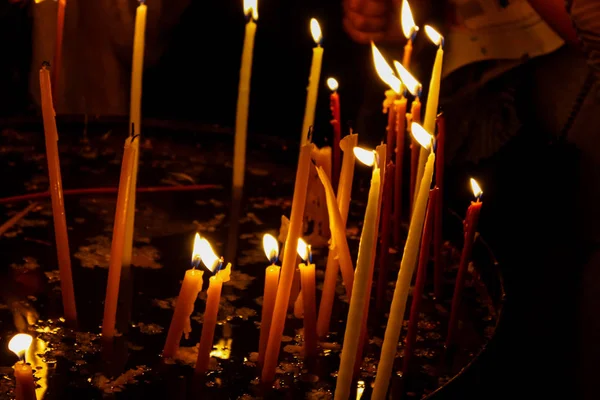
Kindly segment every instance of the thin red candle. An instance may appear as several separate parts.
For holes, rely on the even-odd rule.
[[[453,345],[457,329],[459,309],[467,271],[470,258],[480,212],[482,205],[481,198],[482,192],[479,186],[475,180],[471,178],[471,184],[474,194],[477,199],[477,202],[472,202],[468,209],[464,223],[464,242],[459,265],[452,302],[452,306],[448,328],[448,334],[446,340],[446,347],[448,348]]]
[[[416,186],[416,182],[418,166],[420,150],[421,146],[413,137],[411,140],[411,165],[410,174],[411,178],[410,183],[410,192],[409,196],[410,204],[410,208],[412,211],[412,205],[414,198],[414,191]],[[421,123],[421,103],[419,97],[416,97],[412,103],[411,110],[411,122]]]
[[[386,131],[387,159],[391,160],[392,158],[395,142],[396,110],[396,96],[395,92],[391,91],[386,91],[386,100],[384,103],[384,111],[387,110],[388,120]]]
[[[438,190],[434,219],[434,231],[433,235],[434,239],[434,293],[436,298],[441,298],[443,289],[443,275],[444,267],[441,253],[443,242],[442,230],[443,218],[443,191],[444,169],[445,126],[445,119],[442,113],[436,119],[438,132],[436,139],[436,153],[435,176],[435,183]]]
[[[56,31],[55,46],[55,50],[52,73],[52,80],[53,90],[52,95],[55,102],[57,101],[57,94],[59,91],[59,78],[61,69],[62,59],[62,48],[64,29],[65,12],[67,0],[58,0],[57,18]]]
[[[396,116],[395,123],[395,133],[396,137],[395,142],[395,173],[393,189],[394,191],[394,204],[393,208],[394,244],[399,247],[401,243],[402,199],[403,195],[403,169],[405,146],[406,116],[407,99],[403,96],[399,101],[395,102],[395,112]]]
[[[390,161],[386,168],[384,186],[382,211],[380,239],[379,268],[376,295],[376,303],[377,309],[381,309],[385,302],[385,291],[387,283],[388,267],[388,258],[390,243],[391,214],[392,210],[393,190],[393,179],[395,168],[394,163]]]
[[[333,142],[332,146],[333,150],[332,157],[332,185],[335,191],[338,185],[341,167],[341,151],[340,147],[341,133],[341,115],[339,94],[336,92],[339,86],[337,81],[333,78],[328,78],[327,83],[332,92],[330,96],[330,107],[332,115],[332,119],[330,122],[333,128]]]
[[[426,277],[427,268],[430,257],[430,251],[435,210],[439,194],[438,188],[430,189],[429,199],[422,237],[416,280],[412,293],[412,301],[403,362],[403,375],[408,372],[414,352],[414,343],[415,343],[420,310]]]

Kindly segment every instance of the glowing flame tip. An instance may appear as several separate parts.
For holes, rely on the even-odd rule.
[[[310,28],[313,39],[314,40],[316,44],[320,45],[322,41],[322,33],[321,28],[318,21],[314,18],[311,18],[310,24]]]
[[[277,240],[273,235],[269,234],[265,234],[263,237],[263,248],[268,259],[273,265],[277,260],[279,252],[279,246]]]
[[[257,0],[244,0],[243,6],[244,10],[244,14],[248,17],[251,17],[255,22],[258,18],[258,15]]]
[[[206,267],[212,272],[214,272],[216,267],[220,264],[220,258],[216,255],[210,243],[205,238],[200,238],[198,246],[198,254],[201,260]]]
[[[401,86],[401,82],[385,59],[382,54],[372,41],[371,43],[372,51],[375,68],[379,76],[391,89],[397,93],[400,93]]]
[[[417,81],[409,71],[398,61],[394,61],[395,67],[402,82],[407,89],[412,95],[417,96],[420,94],[422,87],[421,83]]]
[[[297,252],[301,259],[306,262],[310,262],[310,250],[311,252],[310,245],[309,245],[301,238],[298,239],[297,248]]]
[[[330,90],[333,91],[337,91],[337,90],[339,87],[339,85],[336,79],[331,77],[327,79],[327,84]]]
[[[18,356],[16,357],[22,357],[29,348],[31,344],[33,339],[31,335],[21,333],[16,335],[9,341],[8,346],[9,350],[10,350]]]
[[[432,27],[428,25],[425,26],[425,31],[427,35],[434,44],[438,46],[442,46],[443,48],[444,40],[443,36]]]
[[[426,149],[428,149],[431,147],[433,136],[423,128],[419,123],[413,122],[411,125],[411,131],[412,135],[418,143]]]
[[[470,178],[470,183],[474,196],[479,199],[481,196],[483,192],[481,188],[476,180],[472,178]]]
[[[401,24],[404,36],[408,39],[412,39],[412,36],[419,30],[418,26],[416,26],[408,0],[403,0],[401,8]]]
[[[376,152],[372,150],[367,150],[360,147],[354,147],[353,151],[356,158],[364,164],[368,166],[373,166],[376,160]]]

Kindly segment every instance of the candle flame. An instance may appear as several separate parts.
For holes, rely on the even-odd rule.
[[[220,262],[220,258],[216,255],[210,243],[205,238],[200,238],[198,245],[198,253],[201,260],[208,269],[213,273],[215,269]]]
[[[316,44],[320,45],[322,40],[322,33],[321,28],[318,22],[315,18],[311,18],[310,24],[310,28],[313,39],[314,40]]]
[[[409,92],[414,96],[418,96],[421,91],[422,86],[421,83],[417,81],[409,71],[398,61],[394,61],[394,65],[402,82]]]
[[[363,380],[359,380],[357,383],[356,400],[360,400],[365,390],[365,381]]]
[[[336,79],[331,77],[327,79],[327,84],[330,90],[335,92],[336,91],[338,90],[339,86],[339,85]]]
[[[201,238],[200,236],[197,232],[195,235],[193,248],[192,257],[192,264],[195,268],[196,267],[200,261],[201,257]]]
[[[470,178],[470,182],[473,193],[476,198],[480,198],[482,194],[483,193],[481,188],[476,180],[472,178]]]
[[[418,143],[426,149],[428,149],[431,147],[433,136],[423,128],[419,123],[413,122],[411,125],[411,131],[412,135]]]
[[[371,42],[373,57],[375,68],[379,76],[385,83],[389,85],[391,89],[397,93],[400,93],[401,86],[401,82],[395,74],[393,70],[373,42]]]
[[[244,0],[243,3],[244,13],[247,17],[251,17],[252,19],[256,21],[258,19],[257,0]]]
[[[309,245],[301,238],[298,239],[297,248],[297,252],[300,257],[304,262],[309,261],[310,257],[310,245]]]
[[[20,358],[24,356],[24,354],[29,348],[31,344],[33,339],[31,335],[21,333],[16,335],[10,340],[8,344],[8,348]]]
[[[403,0],[401,8],[401,24],[404,35],[407,39],[411,39],[412,37],[419,29],[414,20],[410,6],[407,0]]]
[[[267,257],[269,261],[273,264],[277,261],[279,250],[279,246],[277,240],[273,235],[269,234],[265,234],[263,237],[263,248]]]
[[[374,165],[376,158],[376,152],[372,150],[367,150],[360,147],[354,147],[353,151],[356,158],[364,164],[368,166],[370,166]]]
[[[427,35],[434,44],[438,46],[443,46],[443,42],[444,40],[443,36],[439,33],[432,27],[428,25],[425,26],[425,31]]]
[[[213,346],[213,350],[210,353],[210,357],[214,357],[226,360],[230,358],[231,352],[232,342],[232,338],[222,338]]]

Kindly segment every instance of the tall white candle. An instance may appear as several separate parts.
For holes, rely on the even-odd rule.
[[[316,105],[317,101],[323,54],[323,48],[321,47],[322,35],[320,26],[317,20],[312,18],[310,23],[311,33],[315,42],[318,45],[313,48],[313,55],[307,91],[307,97],[303,125],[301,133],[301,146],[307,143],[308,139],[308,132],[310,128],[314,123]]]

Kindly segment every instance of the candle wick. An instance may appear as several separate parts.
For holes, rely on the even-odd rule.
[[[192,260],[192,269],[196,269],[200,264],[201,260],[200,256],[195,256]]]
[[[46,61],[43,61],[42,64],[42,68],[45,69],[49,69],[51,65],[50,62]]]

